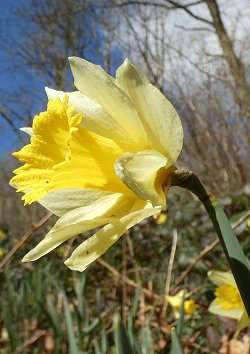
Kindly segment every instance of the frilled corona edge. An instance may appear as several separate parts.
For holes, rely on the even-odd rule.
[[[100,230],[77,247],[65,264],[72,269],[82,271],[92,262],[106,251],[129,228],[150,216],[159,213],[166,205],[166,194],[171,184],[171,179],[174,169],[173,165],[180,153],[183,141],[183,131],[179,117],[172,105],[157,88],[150,83],[127,58],[117,71],[115,79],[109,76],[102,68],[82,59],[73,57],[70,61],[77,91],[69,93],[46,88],[49,101],[47,110],[34,117],[32,128],[22,128],[31,136],[30,143],[14,154],[24,164],[14,171],[15,175],[9,182],[24,194],[22,198],[28,204],[37,201],[49,210],[60,217],[55,225],[40,243],[25,256],[23,261],[35,260],[49,252],[71,237],[102,226]]]

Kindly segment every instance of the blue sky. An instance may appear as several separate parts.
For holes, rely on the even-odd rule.
[[[34,90],[39,90],[43,95],[43,90],[41,84],[31,72],[30,73],[24,68],[20,66],[20,64],[12,51],[15,45],[15,41],[21,41],[21,35],[19,29],[16,27],[14,13],[17,10],[18,6],[22,6],[25,0],[19,0],[18,2],[14,0],[2,0],[0,3],[0,40],[2,49],[0,52],[0,74],[1,78],[0,83],[0,91],[1,95],[0,104],[1,108],[15,124],[19,129],[22,125],[16,119],[14,115],[10,111],[17,111],[21,116],[25,116],[25,112],[16,97],[20,96],[20,100],[24,99],[25,91],[25,86],[28,86]],[[0,128],[2,133],[2,137],[0,147],[0,158],[5,155],[14,150],[20,145],[20,141],[10,125],[0,116]]]
[[[40,74],[40,76],[29,67],[24,67],[15,54],[16,47],[23,40],[22,35],[22,30],[30,31],[30,24],[23,18],[19,18],[18,23],[16,22],[15,13],[19,8],[29,4],[30,0],[0,0],[0,40],[2,50],[0,52],[0,94],[1,92],[0,109],[7,113],[18,129],[24,125],[17,118],[15,114],[16,113],[25,119],[27,114],[31,111],[33,116],[45,108],[46,104],[46,97],[44,89],[45,84]],[[16,150],[22,144],[17,136],[0,114],[0,129],[2,136],[0,147],[0,158]],[[85,58],[101,65],[102,63],[97,51],[93,52],[93,48],[91,52],[85,52]],[[113,56],[116,60],[117,65],[121,63],[122,59],[122,55],[118,49],[114,49]],[[99,28],[98,36],[98,40],[101,44],[105,38],[102,32]],[[20,133],[25,140],[25,133]],[[73,80],[70,76],[71,84]]]

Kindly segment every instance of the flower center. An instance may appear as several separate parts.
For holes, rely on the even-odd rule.
[[[115,176],[114,166],[115,160],[125,152],[112,140],[100,136],[87,130],[80,125],[82,118],[81,114],[73,114],[74,106],[68,107],[68,98],[66,94],[62,102],[59,98],[52,99],[48,103],[47,111],[41,113],[34,118],[32,129],[34,133],[29,144],[24,147],[13,155],[25,164],[14,171],[16,175],[10,182],[18,187],[18,191],[25,192],[23,197],[25,204],[29,204],[42,198],[49,192],[57,189],[70,188],[79,188],[103,190],[109,192],[117,192],[129,195],[134,194]]]

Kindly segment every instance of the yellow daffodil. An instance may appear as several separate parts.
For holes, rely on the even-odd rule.
[[[149,216],[158,214],[166,205],[166,193],[170,187],[173,165],[180,153],[183,141],[183,132],[180,120],[174,108],[158,89],[149,82],[127,58],[117,71],[116,78],[111,77],[100,67],[80,58],[72,57],[70,63],[77,91],[69,93],[46,88],[49,101],[46,111],[34,117],[32,128],[23,128],[31,137],[30,143],[14,154],[24,165],[16,169],[11,184],[24,194],[25,205],[37,201],[60,218],[43,240],[24,257],[23,261],[33,261],[49,252],[73,236],[104,225],[104,227],[80,245],[65,263],[72,269],[81,271],[113,245],[126,230]]]
[[[176,295],[172,296],[168,296],[167,299],[168,302],[173,308],[175,318],[178,319],[180,316],[180,310],[182,303],[184,294],[184,290],[180,290]],[[195,301],[193,300],[185,300],[184,305],[184,310],[188,315],[192,315],[195,309]],[[188,293],[185,295],[185,299],[187,299],[190,295],[190,293]]]
[[[4,241],[7,237],[6,231],[5,233],[4,231],[0,229],[0,241]]]
[[[160,213],[160,214],[157,219],[156,222],[158,225],[162,225],[162,224],[166,223],[167,219],[167,214],[165,213]]]
[[[216,271],[211,271],[207,273],[209,278],[217,287],[215,291],[215,298],[213,302],[209,305],[208,311],[214,314],[224,317],[232,318],[238,320],[237,329],[240,330],[249,325],[250,323],[247,313],[242,300],[238,289],[232,274],[228,272]]]

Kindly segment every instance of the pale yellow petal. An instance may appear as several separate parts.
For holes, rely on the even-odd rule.
[[[83,114],[83,119],[81,123],[83,127],[95,133],[113,140],[118,142],[122,142],[127,144],[132,142],[129,136],[123,128],[118,123],[118,122],[109,115],[100,104],[97,103],[79,91],[71,92],[67,92],[59,91],[48,88],[45,88],[49,100],[58,96],[62,101],[66,93],[69,98],[69,106],[74,105],[75,107],[74,112]]]
[[[175,162],[181,151],[183,143],[183,131],[180,119],[176,111],[172,105],[158,89],[154,86],[139,72],[135,66],[126,59],[123,65],[118,68],[116,82],[118,86],[128,94],[132,101],[141,121],[151,148],[158,151],[167,157],[169,166]]]
[[[111,117],[116,120],[119,125],[126,131],[131,140],[145,147],[145,134],[139,118],[129,97],[118,87],[116,85],[113,78],[106,73],[100,66],[93,64],[83,59],[75,57],[68,58],[69,59],[75,82],[76,88],[91,99],[100,104]]]
[[[79,271],[83,271],[94,261],[107,251],[128,229],[141,221],[146,218],[152,215],[160,210],[159,208],[155,208],[147,207],[149,208],[134,211],[127,215],[106,226],[95,234],[89,238],[79,246],[76,249],[71,256],[65,263],[70,269]],[[138,209],[141,205],[137,205],[134,209]],[[137,203],[142,204],[138,201]]]
[[[43,198],[37,201],[47,209],[57,216],[61,216],[72,210],[80,207],[87,206],[92,203],[99,199],[109,195],[112,193],[99,190],[92,190],[77,188],[68,188],[64,189],[55,190],[50,192]]]
[[[134,191],[137,196],[143,200],[150,201],[155,206],[160,205],[164,207],[166,204],[166,198],[164,190],[164,183],[166,186],[170,172],[164,168],[167,164],[167,158],[156,151],[150,150],[136,153],[125,153],[115,161],[115,170],[117,175],[130,189]]]
[[[233,276],[231,272],[216,271],[212,270],[214,271],[209,271],[208,274],[209,279],[216,285],[218,286],[227,285],[227,284],[229,285],[236,286],[236,283]]]
[[[215,299],[209,306],[208,311],[213,314],[238,320],[240,319],[242,315],[244,310],[241,308],[232,309],[228,310],[223,309],[216,301]]]
[[[179,309],[182,303],[182,299],[183,299],[184,292],[182,292],[184,291],[180,292],[176,295],[172,296],[167,296],[167,300],[170,305],[175,308]]]
[[[111,222],[129,211],[134,202],[134,201],[120,194],[112,194],[95,201],[89,205],[72,210],[62,216],[42,241],[23,258],[23,262],[33,261],[41,257],[49,252],[71,237]]]

